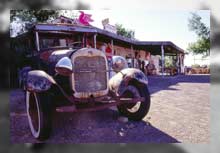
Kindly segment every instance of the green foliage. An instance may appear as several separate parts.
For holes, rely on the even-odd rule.
[[[196,42],[190,43],[187,49],[195,54],[204,54],[202,55],[206,56],[210,55],[210,28],[205,25],[201,20],[202,18],[198,15],[194,13],[192,13],[192,15],[190,19],[189,20],[189,25],[188,23],[189,30],[193,31],[197,34],[198,38],[198,40]]]
[[[195,43],[190,43],[188,49],[189,50],[193,51],[193,53],[198,54],[203,54],[205,56],[209,55],[210,49],[210,40],[208,39],[203,38],[199,38]]]
[[[198,37],[205,38],[209,38],[210,36],[210,31],[209,27],[208,27],[203,23],[201,21],[202,18],[198,15],[195,13],[190,14],[193,16],[189,19],[189,23],[188,25],[190,30],[195,32],[198,36]]]
[[[11,10],[10,15],[10,19],[12,23],[17,18],[18,18],[22,21],[27,22],[32,22],[30,23],[37,22],[42,22],[46,21],[50,18],[54,18],[58,16],[58,11],[52,10]]]
[[[135,32],[132,30],[131,30],[124,28],[122,24],[117,24],[115,25],[117,30],[117,34],[128,38],[134,38],[135,36]]]
[[[54,18],[58,17],[59,12],[54,10],[11,10],[10,13],[10,22],[11,24],[15,22],[20,25],[19,26],[18,28],[17,26],[17,30],[10,26],[10,30],[11,36],[15,36],[21,34],[25,32],[34,24],[38,22],[44,22],[48,20],[49,19],[56,19]]]
[[[165,56],[165,66],[166,68],[170,68],[175,67],[175,61],[172,56]]]

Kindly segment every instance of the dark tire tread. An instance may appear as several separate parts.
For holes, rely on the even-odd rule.
[[[131,85],[138,89],[140,96],[145,98],[145,101],[141,103],[139,110],[136,112],[134,112],[134,113],[127,110],[128,108],[129,107],[125,104],[119,105],[117,107],[120,114],[126,117],[128,117],[129,120],[139,121],[143,119],[147,114],[149,112],[150,106],[150,95],[147,85],[140,84],[142,85],[133,82],[133,83],[129,84]]]

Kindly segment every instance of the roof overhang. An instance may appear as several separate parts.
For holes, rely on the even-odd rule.
[[[135,40],[118,35],[96,27],[90,26],[85,26],[69,24],[37,24],[34,26],[34,30],[37,31],[47,31],[52,33],[63,32],[73,32],[92,33],[96,33],[100,35],[106,36],[113,40],[118,41],[132,45],[144,48],[154,47],[157,48],[162,46],[169,47],[171,48],[170,52],[176,51],[178,53],[184,54],[184,50],[174,44],[173,42],[169,41],[141,41]],[[168,51],[169,53],[169,48]]]

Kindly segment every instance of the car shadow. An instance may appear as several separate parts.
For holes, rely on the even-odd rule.
[[[107,109],[100,111],[93,112],[71,113],[56,113],[54,122],[53,127],[54,127],[51,138],[45,142],[50,143],[180,143],[180,141],[150,124],[149,122],[143,121],[122,121],[118,118],[122,118],[118,112],[114,110]]]
[[[71,113],[55,113],[53,119],[53,129],[50,138],[43,143],[63,143],[67,144],[72,143],[181,143],[177,139],[162,131],[154,126],[150,123],[146,121],[127,121],[129,120],[122,121],[118,118],[123,118],[118,112],[114,110],[107,109],[100,111],[93,112]],[[17,128],[15,129],[11,126],[11,143],[39,143],[39,141],[35,140],[31,134],[28,125],[27,117],[22,114],[20,117],[18,113],[16,116],[16,123],[22,122],[22,124],[16,124]],[[12,126],[13,122],[9,125]],[[13,121],[13,119],[10,120]]]

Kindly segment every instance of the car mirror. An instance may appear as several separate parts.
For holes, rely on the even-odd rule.
[[[67,57],[64,57],[60,59],[57,63],[55,67],[55,71],[59,74],[64,76],[68,76],[72,74],[73,71],[72,64],[71,60]]]

